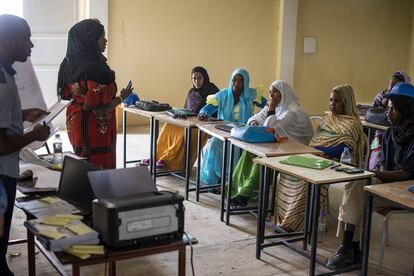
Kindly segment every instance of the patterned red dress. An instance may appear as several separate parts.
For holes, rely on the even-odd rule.
[[[116,127],[115,110],[99,115],[96,111],[109,107],[116,94],[117,87],[115,82],[105,85],[89,81],[81,81],[71,84],[66,84],[64,88],[64,95],[69,96],[73,99],[67,108],[66,121],[69,139],[76,155],[87,158],[89,162],[101,166],[105,169],[112,169],[116,168]]]

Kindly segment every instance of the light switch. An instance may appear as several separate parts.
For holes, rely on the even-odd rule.
[[[304,37],[304,45],[303,52],[306,54],[312,54],[316,53],[316,37]]]

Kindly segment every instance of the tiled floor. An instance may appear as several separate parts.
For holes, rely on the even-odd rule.
[[[194,261],[195,275],[307,275],[308,267],[308,260],[288,249],[280,246],[266,249],[262,255],[262,260],[256,260],[255,255],[255,241],[256,223],[253,217],[248,215],[238,216],[232,216],[231,225],[227,226],[219,220],[219,196],[208,194],[202,194],[200,202],[195,202],[195,196],[190,194],[190,200],[185,202],[185,231],[198,239],[199,243],[194,246]],[[414,261],[414,215],[398,215],[392,218],[390,226],[390,245],[385,251],[383,275],[412,275],[412,268]],[[177,253],[167,253],[159,255],[120,262],[117,266],[119,275],[176,275]],[[329,256],[336,248],[338,242],[335,237],[336,224],[335,213],[341,197],[341,184],[330,187],[330,197],[331,213],[328,220],[328,226],[329,230],[323,242],[318,244],[318,253],[323,256]],[[130,127],[127,146],[128,158],[146,158],[149,154],[149,144],[148,127]],[[24,245],[9,247],[9,263],[16,275],[27,275],[27,257]],[[382,222],[380,215],[374,214],[372,229],[370,275],[376,275],[380,231]],[[182,194],[184,190],[184,182],[173,177],[158,178],[159,189],[177,190]],[[11,234],[13,238],[25,237],[25,229],[23,225],[24,217],[20,210],[16,210]],[[36,254],[37,275],[56,275],[57,273],[41,254]],[[90,268],[81,268],[81,275],[104,275],[105,266],[97,265]],[[118,134],[118,167],[122,166],[122,137]],[[190,258],[190,248],[187,252],[187,275],[191,275]],[[66,136],[63,131],[64,150],[72,150]],[[349,273],[345,275],[357,275],[357,273]],[[318,267],[319,272],[325,271]],[[19,256],[12,257],[12,253]]]

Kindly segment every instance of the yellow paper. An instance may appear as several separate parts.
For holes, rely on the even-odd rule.
[[[103,255],[105,254],[104,247],[101,245],[73,245],[72,248],[73,251],[79,253],[86,253],[99,255]]]
[[[63,214],[58,214],[54,216],[57,218],[66,218],[72,220],[82,220],[83,218],[83,216],[81,215],[64,214]]]
[[[57,226],[64,226],[70,222],[71,220],[63,218],[49,217],[44,219],[40,222],[43,224]]]
[[[78,235],[82,235],[87,234],[93,232],[93,230],[86,225],[82,223],[78,223],[80,224],[69,224],[65,227],[74,233]]]
[[[87,253],[82,253],[74,252],[72,248],[70,248],[66,250],[63,250],[67,253],[77,257],[83,260],[89,258],[91,255]]]
[[[43,197],[45,198],[40,198],[39,201],[49,204],[53,204],[62,200],[56,197]]]
[[[39,235],[41,235],[45,237],[50,238],[56,240],[65,237],[65,234],[56,231],[50,230],[41,230],[40,232],[39,230]]]

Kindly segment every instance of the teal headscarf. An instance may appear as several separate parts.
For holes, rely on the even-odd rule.
[[[244,85],[244,90],[240,96],[239,103],[239,112],[238,123],[247,123],[247,121],[252,115],[253,108],[252,104],[256,97],[256,89],[249,88],[250,80],[247,70],[239,68],[234,70],[230,79],[228,88],[224,88],[219,92],[215,96],[219,103],[218,110],[218,118],[228,121],[234,121],[233,113],[234,105],[234,101],[232,87],[232,81],[235,76],[239,74],[243,77]]]

